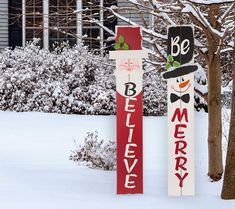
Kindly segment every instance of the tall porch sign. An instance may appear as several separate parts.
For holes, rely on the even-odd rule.
[[[143,193],[143,141],[142,137],[143,133],[142,122],[142,77],[143,73],[142,66],[142,59],[147,57],[147,53],[142,48],[142,36],[140,27],[126,26],[116,26],[116,42],[115,47],[116,51],[110,51],[110,59],[116,59],[116,104],[117,126],[117,194],[128,194]]]
[[[175,196],[194,195],[195,191],[194,150],[194,73],[198,68],[198,66],[194,64],[194,34],[192,26],[176,26],[168,28],[168,61],[166,65],[167,71],[163,74],[163,78],[167,79],[168,91],[168,195]]]

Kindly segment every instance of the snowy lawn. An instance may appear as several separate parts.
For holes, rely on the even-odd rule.
[[[209,209],[207,208],[219,209],[223,208],[230,209],[235,209],[235,201],[224,201],[220,199],[220,194],[222,182],[215,183],[211,183],[206,175],[207,169],[207,115],[204,113],[196,113],[196,152],[196,197],[191,197],[175,198],[167,196],[167,123],[165,117],[144,117],[144,124],[144,195],[115,195],[116,189],[115,172],[96,170],[78,167],[73,161],[69,161],[70,150],[75,149],[74,140],[75,138],[78,144],[83,142],[86,132],[98,130],[100,138],[107,140],[115,140],[115,116],[90,116],[68,115],[37,113],[24,113],[0,112],[0,209],[133,209]]]

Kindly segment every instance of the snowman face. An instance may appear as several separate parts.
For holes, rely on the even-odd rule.
[[[123,71],[129,72],[130,73],[135,71],[139,71],[141,69],[142,65],[142,60],[138,59],[120,59],[117,64],[118,64],[118,70]]]
[[[185,75],[171,79],[173,80],[172,86],[171,84],[171,88],[175,91],[179,93],[183,93],[187,91],[191,86],[191,82],[189,74],[187,75]]]

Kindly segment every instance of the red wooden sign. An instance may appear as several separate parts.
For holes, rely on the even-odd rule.
[[[142,77],[143,73],[142,68],[142,59],[147,57],[147,53],[142,50],[142,39],[140,27],[122,26],[116,26],[116,32],[117,36],[115,45],[116,51],[110,51],[110,59],[116,59],[116,88],[117,92],[116,96],[117,132],[117,194],[128,194],[143,193],[143,144],[142,103]]]

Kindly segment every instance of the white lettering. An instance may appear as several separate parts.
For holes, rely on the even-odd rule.
[[[136,126],[134,125],[130,125],[130,123],[131,113],[128,113],[127,116],[126,123],[126,127],[130,128],[134,128]]]
[[[125,187],[131,189],[132,189],[136,187],[134,184],[135,184],[135,181],[130,181],[130,177],[134,177],[137,178],[137,175],[135,174],[130,174],[126,175],[125,183]]]
[[[124,159],[124,161],[126,168],[127,172],[130,174],[134,168],[138,161],[138,159],[135,159],[130,167],[127,159]]]
[[[131,150],[130,151],[130,147],[137,147],[137,145],[132,143],[133,144],[126,144],[125,155],[123,155],[127,158],[135,158],[135,154],[134,156],[135,151]]]
[[[186,39],[182,42],[181,47],[181,54],[183,55],[187,54],[190,48],[189,47],[190,42],[188,41],[190,40]]]
[[[135,108],[134,110],[135,105],[132,105],[128,103],[131,101],[137,101],[137,99],[136,98],[128,97],[126,99],[125,107],[125,111],[128,112],[135,112]],[[133,108],[134,109],[129,109],[129,108]]]

